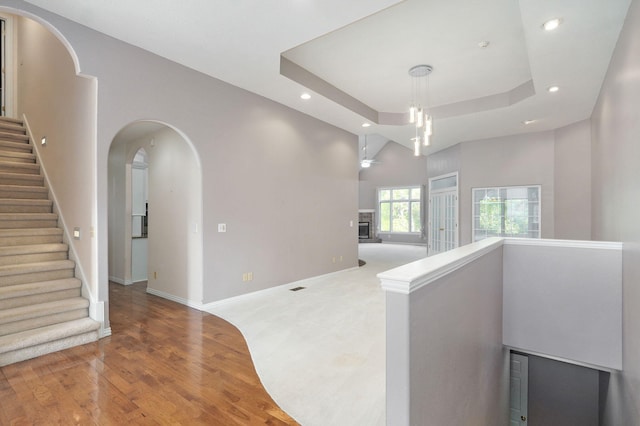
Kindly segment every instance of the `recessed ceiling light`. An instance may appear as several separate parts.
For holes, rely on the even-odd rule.
[[[371,124],[369,123],[364,123],[363,122],[362,127],[366,128],[371,126]]]
[[[311,95],[308,93],[304,93],[300,95],[300,98],[304,100],[307,100],[311,98]]]
[[[489,46],[490,42],[488,41],[482,41],[478,43],[478,47],[483,49]]]
[[[560,18],[555,18],[547,21],[542,25],[542,28],[547,31],[551,31],[556,29],[562,23],[562,19]]]
[[[559,87],[557,86],[552,86],[547,89],[549,93],[554,93],[559,91]]]
[[[523,124],[528,125],[536,122],[538,120],[532,119],[534,120],[527,120],[523,121]]]

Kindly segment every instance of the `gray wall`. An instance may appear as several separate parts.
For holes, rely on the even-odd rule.
[[[74,64],[65,47],[46,28],[29,19],[18,19],[17,23],[18,91],[19,118],[26,113],[28,122],[41,163],[46,173],[58,203],[56,208],[67,229],[81,228],[81,240],[68,240],[78,266],[77,271],[95,298],[98,290],[89,283],[96,272],[92,257],[93,241],[91,234],[94,229],[93,214],[93,201],[95,197],[95,149],[92,143],[96,127],[96,100],[97,86],[94,79],[76,76]],[[47,145],[43,146],[38,143],[46,135]]]
[[[554,172],[554,239],[568,239],[591,240],[591,139],[590,120],[584,120],[555,131]]]
[[[594,239],[623,241],[623,372],[611,374],[607,395],[604,419],[604,425],[637,425],[640,418],[640,284],[640,222],[637,217],[640,206],[640,76],[640,1],[633,0],[613,56],[597,103],[592,116],[592,232]]]
[[[453,425],[506,425],[506,409],[508,353],[502,346],[502,248],[498,248],[464,267],[430,284],[411,294],[410,307],[411,338],[410,348],[411,360],[411,424],[428,426]]]
[[[427,161],[425,156],[415,157],[412,151],[405,147],[390,140],[378,153],[374,159],[381,162],[373,165],[369,168],[361,170],[359,176],[359,209],[376,209],[376,189],[380,187],[399,186],[411,186],[426,185],[428,180],[427,175]],[[385,242],[426,244],[426,239],[421,236],[394,234],[383,234],[378,236]]]
[[[542,185],[542,238],[554,238],[554,132],[542,132],[476,141],[464,142],[445,150],[430,155],[427,162],[429,178],[457,171],[459,172],[459,212],[460,246],[472,242],[471,230],[472,220],[472,188],[481,187],[525,185]]]
[[[169,124],[186,136],[197,151],[203,172],[203,303],[210,302],[321,274],[357,266],[357,231],[349,222],[357,223],[358,167],[357,137],[313,118],[104,35],[17,0],[7,0],[5,4],[41,17],[52,24],[75,50],[83,73],[97,77],[97,141],[90,137],[80,142],[91,148],[89,153],[75,159],[92,165],[93,180],[81,180],[97,194],[91,197],[92,210],[82,213],[92,218],[96,239],[89,250],[95,272],[91,285],[98,288],[100,300],[107,300],[108,253],[107,234],[107,159],[110,145],[118,131],[135,120],[150,119]],[[49,97],[42,86],[42,103],[54,105],[58,99]],[[227,234],[217,234],[217,223],[227,223]],[[253,272],[254,281],[242,282],[242,272]],[[334,263],[331,259],[341,257],[344,261]],[[50,166],[66,168],[64,163]]]
[[[532,355],[528,355],[529,362],[528,379],[528,426],[599,426],[599,371]]]
[[[502,346],[502,280],[503,250],[501,244],[496,247],[474,247],[477,253],[468,248],[459,248],[448,253],[451,259],[461,260],[473,255],[473,260],[446,274],[432,265],[432,257],[381,274],[382,285],[386,292],[387,380],[387,424],[436,426],[447,425],[507,425],[508,407],[508,351]]]

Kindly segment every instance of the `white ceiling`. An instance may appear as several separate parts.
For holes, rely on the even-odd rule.
[[[385,112],[402,118],[409,106],[411,85],[408,69],[415,64],[430,64],[435,68],[429,79],[429,105],[435,118],[432,153],[463,141],[557,128],[590,117],[631,0],[347,0],[183,0],[119,0],[99,1],[73,0],[26,0],[38,6],[82,24],[298,110],[356,134],[377,134],[410,147],[413,132],[409,125],[387,125]],[[298,97],[306,88],[280,73],[281,55],[323,81],[305,102]],[[373,116],[330,94],[337,89],[373,112]],[[542,31],[542,22],[560,16],[564,23],[554,32]],[[552,95],[545,89],[558,84],[560,91]],[[490,43],[486,49],[477,46],[482,40]],[[367,129],[360,127],[365,120],[373,124]],[[525,126],[523,120],[537,120]]]

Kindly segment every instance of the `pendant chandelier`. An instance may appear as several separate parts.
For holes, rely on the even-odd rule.
[[[414,151],[415,156],[421,155],[421,146],[429,146],[431,137],[433,133],[432,117],[427,110],[427,100],[429,85],[429,76],[433,69],[431,65],[417,65],[410,68],[408,72],[412,79],[412,95],[411,104],[409,110],[409,122],[415,126]]]

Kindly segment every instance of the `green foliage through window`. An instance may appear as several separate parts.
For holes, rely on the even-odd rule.
[[[393,188],[379,189],[378,193],[380,229],[381,232],[407,233],[418,233],[422,231],[421,212],[421,187],[408,187],[406,188]]]
[[[540,186],[523,187],[479,188],[473,189],[473,240],[477,241],[491,236],[536,238],[540,238]]]

